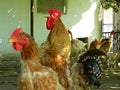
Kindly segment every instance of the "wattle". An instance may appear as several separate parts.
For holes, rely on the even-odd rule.
[[[52,29],[57,22],[58,20],[58,18],[48,17],[47,18],[46,26],[48,30],[52,30]]]
[[[17,51],[22,49],[22,45],[21,45],[18,43],[13,43],[13,48]]]
[[[47,17],[47,19],[46,26],[48,30],[51,30],[53,27],[54,19],[50,17]]]

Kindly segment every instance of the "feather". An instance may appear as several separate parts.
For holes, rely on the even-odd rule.
[[[39,49],[37,44],[34,40],[30,35],[23,32],[19,32],[18,34],[17,32],[17,37],[21,36],[22,37],[23,35],[23,38],[17,38],[16,43],[17,42],[21,43],[21,46],[22,46],[20,51],[22,60],[21,65],[21,73],[18,79],[18,90],[60,90],[60,89],[64,90],[64,89],[60,84],[58,79],[58,75],[57,74],[53,69],[46,66],[44,66],[39,63],[40,61],[40,56]],[[23,43],[25,42],[30,42],[25,44],[27,45],[22,44]],[[15,42],[11,42],[11,43],[15,43]],[[10,38],[13,39],[15,38]],[[23,42],[20,42],[21,41]]]
[[[83,72],[87,77],[90,85],[91,84],[92,84],[96,86],[96,87],[100,87],[99,77],[100,79],[103,75],[103,61],[100,56],[104,56],[107,57],[106,53],[98,49],[92,49],[94,50],[89,50],[86,52],[81,56],[80,57],[78,62],[76,63],[82,63],[83,67]]]
[[[80,61],[83,60],[85,57],[90,56],[107,56],[105,52],[99,49],[92,49],[94,50],[89,50],[82,55],[81,54],[80,58],[78,62],[82,62]]]

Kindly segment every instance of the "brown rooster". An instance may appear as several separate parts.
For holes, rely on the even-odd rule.
[[[45,43],[40,46],[40,49],[42,56],[41,55],[42,60],[41,62],[42,64],[53,68],[58,74],[60,82],[65,88],[68,88],[68,75],[70,75],[66,72],[69,71],[69,60],[68,62],[69,58],[71,49],[71,43],[68,31],[66,29],[60,18],[61,14],[61,12],[59,10],[55,9],[52,9],[48,10],[48,11],[50,15],[50,16],[47,17],[46,26],[49,31],[50,29],[50,32],[47,39]]]
[[[99,49],[107,53],[108,52],[110,51],[111,46],[112,42],[112,38],[115,32],[114,31],[113,29],[110,33],[110,37],[109,38],[101,39],[99,42],[96,38],[95,40],[91,42],[89,50],[90,49],[91,50],[95,49]]]
[[[106,52],[110,51],[112,40],[112,38],[115,32],[114,31],[114,30],[110,32],[110,37],[108,38],[102,39],[100,42],[100,48],[98,49],[105,51]]]
[[[18,90],[60,90],[60,89],[64,90],[60,84],[59,83],[56,72],[52,70],[52,69],[42,65],[39,63],[38,63],[40,60],[40,55],[38,46],[34,40],[31,36],[23,32],[22,33],[22,28],[17,28],[13,33],[8,41],[12,43],[13,47],[13,49],[21,52],[22,61],[21,66],[22,67],[21,74],[18,80],[18,88],[19,86]]]

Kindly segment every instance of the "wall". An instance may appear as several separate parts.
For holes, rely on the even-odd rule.
[[[101,36],[98,34],[100,31],[100,26],[98,20],[99,9],[98,5],[99,6],[97,1],[99,0],[68,0],[67,14],[63,14],[61,18],[66,28],[72,31],[73,33],[74,38],[83,37],[87,37],[85,36],[89,37],[89,41],[94,40],[95,37],[99,38]],[[36,11],[37,3],[36,5],[36,0],[34,2],[35,9],[34,10],[34,33],[35,39],[39,45],[46,40],[47,36],[49,32],[46,28],[46,18],[43,17],[49,14],[37,13]]]
[[[114,20],[115,18],[115,26],[118,32],[119,30],[120,32],[120,10],[119,8],[119,12],[115,13]]]
[[[79,37],[83,37],[88,36],[89,38],[89,42],[95,38],[96,37],[98,37],[99,39],[100,33],[99,35],[100,30],[100,26],[98,20],[98,16],[99,10],[97,0],[66,0],[68,1],[67,14],[64,14],[61,18],[63,22],[67,29],[71,30],[73,33],[75,38]],[[24,30],[25,32],[30,33],[30,0],[10,0],[8,3],[8,0],[2,0],[4,1],[0,2],[0,53],[16,53],[12,48],[11,46],[12,45],[7,42],[9,37],[10,37],[11,33],[16,27],[21,26]],[[38,0],[34,0],[34,37],[37,42],[39,45],[45,41],[47,37],[49,32],[46,28],[46,18],[43,17],[49,14],[37,13],[36,10],[36,1]],[[79,35],[74,34],[77,32]],[[89,32],[87,35],[86,32]],[[96,5],[97,3],[97,7]]]
[[[2,0],[0,3],[0,53],[16,53],[12,48],[11,44],[8,43],[8,39],[13,31],[16,27],[21,26],[24,30],[26,32],[30,33],[30,7],[29,9],[30,5],[30,0],[9,0],[11,1],[7,0]]]

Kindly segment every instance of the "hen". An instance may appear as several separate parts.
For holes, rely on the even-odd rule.
[[[99,45],[99,41],[95,38],[95,40],[90,43],[90,47],[89,48],[90,50],[99,48],[98,45]]]
[[[104,63],[107,63],[105,59],[107,57],[106,53],[105,53],[102,51],[98,49],[92,49],[94,50],[89,50],[82,55],[80,57],[78,62],[77,63],[79,66],[80,64],[82,68],[83,66],[83,77],[86,82],[87,84],[88,82],[88,86],[89,85],[93,84],[94,86],[99,87],[100,85],[99,78],[101,78],[103,74],[103,69]],[[81,74],[81,69],[80,72]]]
[[[87,47],[87,43],[85,43],[82,41],[76,38],[77,39],[73,39],[73,36],[71,31],[69,30],[68,29],[69,36],[70,34],[71,42],[71,51],[69,60],[70,62],[70,67],[77,61],[78,61],[80,55],[81,55],[87,50],[86,45]]]
[[[38,63],[40,60],[40,55],[38,46],[34,40],[31,36],[23,32],[22,33],[22,28],[17,28],[12,34],[9,40],[10,43],[12,43],[13,49],[17,51],[20,51],[21,53],[22,60],[21,67],[21,72],[20,76],[18,80],[18,85],[19,89],[17,90],[60,90],[60,89],[64,90],[59,83],[57,76],[57,75],[52,69],[42,65],[39,63]]]
[[[71,48],[70,61],[70,66],[71,66],[76,62],[79,60],[79,56],[80,56],[85,52],[87,51],[86,46],[87,44],[82,41],[77,39],[73,39],[71,42]]]
[[[47,17],[46,26],[49,31],[50,29],[50,32],[45,43],[43,43],[40,47],[40,49],[42,56],[41,55],[42,60],[41,62],[42,64],[53,68],[58,74],[60,82],[65,88],[68,88],[68,75],[70,75],[66,72],[69,71],[69,62],[68,60],[70,55],[71,47],[71,43],[68,31],[66,29],[60,18],[61,14],[61,12],[59,10],[55,9],[52,9],[48,10],[48,11],[50,15],[50,16]]]

